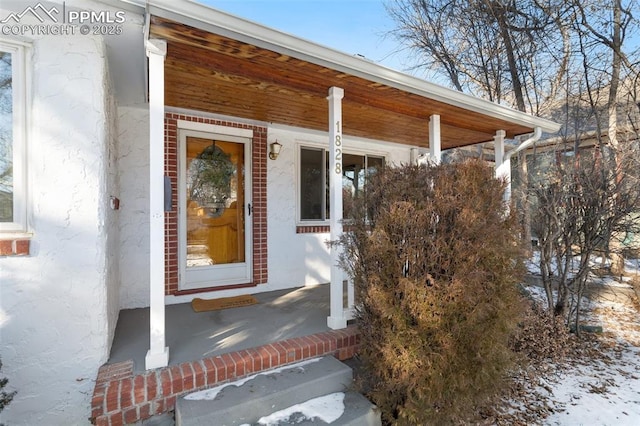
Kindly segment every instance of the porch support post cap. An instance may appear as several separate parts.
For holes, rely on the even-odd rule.
[[[342,99],[344,96],[344,89],[339,87],[334,86],[329,89],[329,95],[327,99],[331,100],[336,99]]]
[[[162,39],[146,39],[145,42],[145,47],[147,56],[150,56],[152,54],[166,56],[167,50],[167,42]]]

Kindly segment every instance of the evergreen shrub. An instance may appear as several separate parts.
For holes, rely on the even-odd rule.
[[[517,244],[516,226],[503,201],[504,182],[494,178],[492,169],[478,160],[463,163],[434,166],[404,166],[387,169],[369,177],[366,196],[348,207],[353,216],[340,243],[343,248],[343,265],[352,275],[356,292],[357,314],[361,337],[359,356],[362,363],[362,376],[369,398],[381,409],[385,424],[412,425],[457,423],[468,419],[506,384],[506,373],[515,358],[509,344],[518,325],[523,302],[517,287],[521,277],[521,251]]]
[[[5,407],[12,401],[17,392],[16,391],[10,392],[6,392],[4,389],[8,382],[8,378],[0,378],[0,412],[2,412]],[[0,372],[2,368],[2,362],[0,358]],[[0,426],[4,426],[1,422]]]

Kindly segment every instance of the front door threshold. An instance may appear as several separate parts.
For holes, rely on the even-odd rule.
[[[224,285],[212,287],[208,287],[189,289],[184,289],[178,290],[170,294],[176,296],[186,295],[217,291],[239,289],[244,288],[257,287],[257,284],[253,283],[243,283],[241,284],[236,284]]]

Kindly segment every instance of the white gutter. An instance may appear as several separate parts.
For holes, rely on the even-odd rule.
[[[143,38],[143,42],[146,50],[147,44],[149,40],[150,26],[151,14],[145,9],[144,15]],[[149,86],[148,65],[148,61],[143,61],[144,65],[144,80],[145,84],[144,89],[145,103],[149,103]]]
[[[504,162],[510,161],[511,157],[515,154],[519,152],[528,148],[540,139],[542,134],[542,129],[539,127],[535,127],[533,135],[529,138],[516,147],[517,148],[506,153],[505,152],[505,157]]]
[[[510,161],[512,156],[517,153],[526,149],[540,139],[543,130],[539,127],[535,127],[533,135],[522,143],[515,149],[504,154],[501,164],[496,164],[496,176],[506,179],[507,185],[505,189],[504,198],[508,207],[511,200],[511,194],[512,190],[511,185],[511,166]],[[497,148],[495,154],[497,159],[498,155]]]
[[[201,29],[205,31],[229,37],[264,48],[389,86],[433,100],[479,113],[527,127],[540,127],[544,132],[555,133],[560,129],[560,125],[552,121],[526,114],[507,107],[462,93],[345,53],[265,26],[209,7],[193,1],[183,0],[122,0],[123,2],[147,8],[151,14]]]

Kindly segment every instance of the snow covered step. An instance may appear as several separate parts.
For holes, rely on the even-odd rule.
[[[275,412],[318,397],[348,390],[352,383],[352,369],[331,356],[310,360],[273,370],[262,372],[238,381],[225,384],[218,387],[190,394],[177,400],[175,413],[177,426],[233,426],[257,424],[258,420]],[[354,396],[349,396],[348,400],[359,399]]]
[[[298,425],[306,426],[317,425],[348,426],[381,426],[381,416],[379,410],[362,395],[354,392],[340,392],[319,397],[273,413],[258,420],[255,425],[277,426]]]

